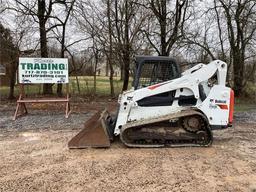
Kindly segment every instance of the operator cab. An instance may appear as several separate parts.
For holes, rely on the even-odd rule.
[[[175,60],[169,57],[165,56],[136,56],[136,65],[133,86],[135,90],[138,89],[170,80],[175,79],[180,77],[181,75],[180,69]]]

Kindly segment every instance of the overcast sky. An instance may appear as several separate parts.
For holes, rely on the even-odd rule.
[[[210,43],[212,39],[218,38],[218,34],[216,30],[216,22],[213,22],[206,17],[207,16],[202,14],[206,9],[213,6],[213,1],[203,1],[197,0],[195,3],[196,6],[193,8],[197,11],[197,16],[195,20],[191,21],[190,27],[189,25],[190,30],[197,29],[201,29],[202,33],[205,29],[205,24],[210,28],[208,37]],[[34,27],[27,31],[23,42],[22,43],[21,50],[34,49],[38,44],[39,40],[39,36],[38,23],[33,22],[31,23],[27,23],[28,27],[24,26],[26,24],[24,21],[22,27],[29,29],[32,25]],[[80,31],[80,29],[74,24],[75,22],[74,20],[70,20],[67,27],[66,38],[66,44],[69,44],[77,40],[82,39],[87,37],[88,35]],[[20,30],[16,22],[19,20],[15,12],[7,11],[3,14],[1,14],[1,20],[3,25],[11,29],[15,33],[16,29]],[[92,44],[88,39],[87,41],[83,41],[70,47],[72,51],[77,53],[82,50],[84,50]],[[54,6],[53,12],[59,15],[63,14],[60,6]],[[56,40],[50,39],[48,45],[52,46],[56,46],[60,47],[58,42]],[[54,35],[48,32],[48,37],[52,37]],[[7,0],[1,0],[4,2]],[[179,50],[182,52],[182,49]]]

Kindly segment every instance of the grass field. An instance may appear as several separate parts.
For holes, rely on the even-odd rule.
[[[110,88],[109,77],[97,76],[96,85],[96,95],[101,96],[106,96],[110,95]],[[80,89],[80,95],[92,95],[93,91],[93,77],[91,76],[79,76],[78,78]],[[38,95],[42,94],[42,85],[33,84],[35,85],[31,85],[25,86],[25,91],[27,95]],[[72,77],[69,78],[69,85],[70,93],[74,95],[75,94],[79,94],[77,85],[76,78],[72,76]],[[114,86],[115,94],[117,95],[121,92],[122,86],[122,82],[119,77],[114,77]],[[9,87],[5,86],[1,86],[0,89],[0,96],[3,97],[7,97],[9,92]],[[17,97],[18,93],[18,86],[15,86],[15,94]],[[56,83],[53,87],[54,93],[56,93],[57,84],[56,86]],[[64,87],[63,91],[64,89],[65,91],[65,85]]]

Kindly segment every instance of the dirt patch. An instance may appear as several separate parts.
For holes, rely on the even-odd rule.
[[[214,141],[212,147],[202,148],[175,148],[147,149],[127,148],[117,141],[108,149],[98,149],[68,150],[67,145],[68,140],[82,127],[84,122],[95,112],[95,103],[91,106],[78,106],[74,109],[69,119],[64,119],[64,112],[57,110],[48,111],[32,107],[30,115],[21,118],[14,122],[10,119],[13,114],[14,106],[2,107],[0,113],[0,191],[203,191],[249,191],[255,188],[256,180],[256,127],[254,111],[250,112],[246,115],[239,113],[235,114],[236,122],[235,128],[219,131],[214,131]],[[98,104],[97,108],[101,108],[103,104]]]

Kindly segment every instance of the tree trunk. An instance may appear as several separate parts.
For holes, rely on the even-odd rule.
[[[81,94],[79,80],[77,74],[78,73],[75,74],[77,86],[79,96]]]
[[[58,97],[59,97],[63,96],[62,91],[62,87],[64,86],[60,83],[61,84],[57,84],[57,93]],[[61,57],[62,58],[64,58],[64,47],[62,44]]]
[[[123,74],[124,72],[123,81],[123,86],[122,91],[124,91],[128,89],[129,81],[129,71],[130,59],[129,55],[125,55],[127,56],[124,56],[124,69]]]
[[[41,57],[46,58],[48,57],[47,42],[47,34],[45,24],[46,24],[46,20],[44,15],[46,10],[46,6],[45,1],[39,0],[38,1],[38,13],[39,25],[40,37],[40,41]],[[44,84],[43,87],[43,94],[53,94],[52,87],[52,85],[50,84]]]
[[[16,80],[16,78],[17,64],[15,60],[13,64],[12,62],[11,72],[10,70],[10,75],[9,90],[9,94],[8,99],[13,100],[11,99],[15,99],[14,93],[14,89]]]
[[[120,80],[123,81],[124,79],[124,72],[123,61],[122,64],[120,66]],[[120,59],[120,58],[119,57],[119,59]]]
[[[105,76],[109,76],[109,64],[110,63],[106,62],[105,75]]]
[[[73,6],[75,2],[75,0],[74,0],[71,2],[71,6],[69,8],[64,22],[60,22],[62,23],[62,32],[61,47],[61,58],[64,58],[65,50],[66,50],[65,43],[65,37],[66,29],[66,25],[72,9],[73,9]],[[58,96],[62,96],[62,86],[63,86],[62,84],[58,84],[57,87],[57,94]],[[67,9],[67,5],[65,1],[64,2],[64,3]]]
[[[63,88],[62,84],[57,84],[57,93],[58,97],[64,96],[62,94],[62,86]]]
[[[99,58],[98,54],[98,50],[95,50],[94,52],[95,58],[94,73],[94,78],[93,76],[94,80],[94,83],[93,94],[96,95],[96,82],[97,76],[96,78],[97,74],[98,58],[99,60],[98,56]]]
[[[93,79],[93,95],[96,95],[96,80],[97,80],[96,76],[96,72],[94,72]]]
[[[166,34],[166,18],[163,18],[160,22],[160,27],[161,35],[160,40],[161,38],[161,56],[168,56],[169,54],[167,53],[167,49]]]
[[[110,73],[109,79],[110,81],[110,93],[111,97],[114,97],[114,91],[113,76],[114,72],[112,62],[111,64],[112,60],[109,59]]]
[[[128,4],[129,3],[128,0],[126,0],[125,3],[125,34],[125,49],[123,51],[123,55],[124,73],[123,86],[122,91],[124,91],[128,89],[129,79],[130,60],[130,53],[129,36],[129,27]]]
[[[113,53],[112,36],[112,32],[113,34],[111,22],[110,7],[110,2],[111,4],[110,0],[108,0],[107,3],[107,12],[108,24],[109,40],[109,48],[108,63],[110,71],[110,77],[109,75],[110,85],[110,91],[111,97],[114,97],[114,93],[113,76],[114,72],[113,67]]]
[[[63,58],[64,58],[65,54],[64,56],[65,52],[65,25],[61,26],[63,27],[62,32],[61,47],[61,52],[60,57]],[[60,98],[63,94],[62,93],[62,89],[63,85],[61,84],[57,84],[57,94]]]
[[[233,88],[236,96],[238,96],[238,97],[242,95],[243,88],[244,84],[244,60],[245,59],[241,58],[241,54],[239,50],[238,51],[234,51],[233,56],[233,64],[234,82],[234,86]]]

